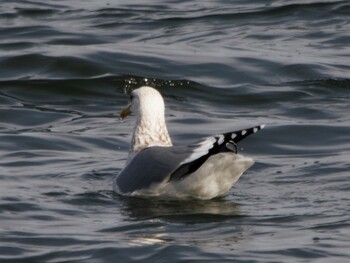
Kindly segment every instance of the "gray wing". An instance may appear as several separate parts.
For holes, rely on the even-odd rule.
[[[191,147],[184,146],[170,147],[165,147],[153,146],[155,147],[150,147],[143,150],[134,157],[115,179],[120,192],[125,193],[130,193],[136,190],[148,188],[155,183],[160,183],[164,181],[168,181],[172,172],[178,168],[183,160],[187,159],[192,154]]]
[[[212,155],[222,152],[230,152],[237,153],[236,144],[248,136],[264,128],[264,125],[222,134],[206,138],[198,143],[188,146],[182,146],[164,147],[156,146],[147,148],[138,153],[121,172],[116,179],[116,183],[120,192],[125,194],[138,190],[147,188],[154,184],[163,182],[180,180],[193,173]]]

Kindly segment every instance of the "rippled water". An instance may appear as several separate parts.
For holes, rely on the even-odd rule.
[[[266,262],[346,262],[349,258],[350,226],[349,184],[350,152],[350,19],[350,5],[348,1],[285,0],[275,1],[143,1],[55,1],[17,1],[0,4],[0,214],[0,262],[7,262]],[[143,84],[155,86],[166,98],[168,127],[175,143],[187,143],[204,136],[249,125],[268,123],[267,129],[241,143],[241,152],[257,160],[225,198],[202,202],[193,201],[177,202],[123,198],[112,193],[112,179],[124,166],[134,119],[118,120],[118,113],[128,98],[125,93]]]

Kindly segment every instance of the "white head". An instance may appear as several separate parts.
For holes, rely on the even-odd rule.
[[[160,119],[164,119],[164,102],[162,97],[160,93],[155,89],[147,86],[143,86],[131,92],[130,96],[131,102],[130,106],[130,110],[136,115],[137,121],[145,120],[146,121],[156,121]]]
[[[142,149],[152,146],[171,146],[172,144],[165,124],[164,111],[164,101],[160,93],[155,88],[144,86],[132,91],[130,95],[131,101],[129,105],[120,113],[120,117],[124,118],[132,112],[136,115],[136,124],[129,155],[129,160]]]

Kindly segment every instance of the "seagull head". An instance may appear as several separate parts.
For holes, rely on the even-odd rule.
[[[164,102],[162,97],[160,93],[155,89],[147,86],[143,86],[139,88],[132,91],[130,95],[130,102],[120,113],[120,118],[123,119],[132,113],[136,115],[137,120],[142,120],[151,121],[155,119],[164,119]]]

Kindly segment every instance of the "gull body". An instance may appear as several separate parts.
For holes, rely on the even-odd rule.
[[[263,125],[247,129],[210,136],[190,145],[173,146],[166,126],[164,114],[164,101],[159,92],[153,88],[145,86],[131,92],[131,102],[121,113],[122,118],[133,112],[136,117],[136,121],[126,165],[116,177],[113,184],[113,188],[116,193],[129,196],[150,197],[157,197],[171,199],[210,199],[221,196],[228,192],[246,170],[253,165],[254,161],[250,158],[237,154],[236,145],[239,141],[263,128]]]

